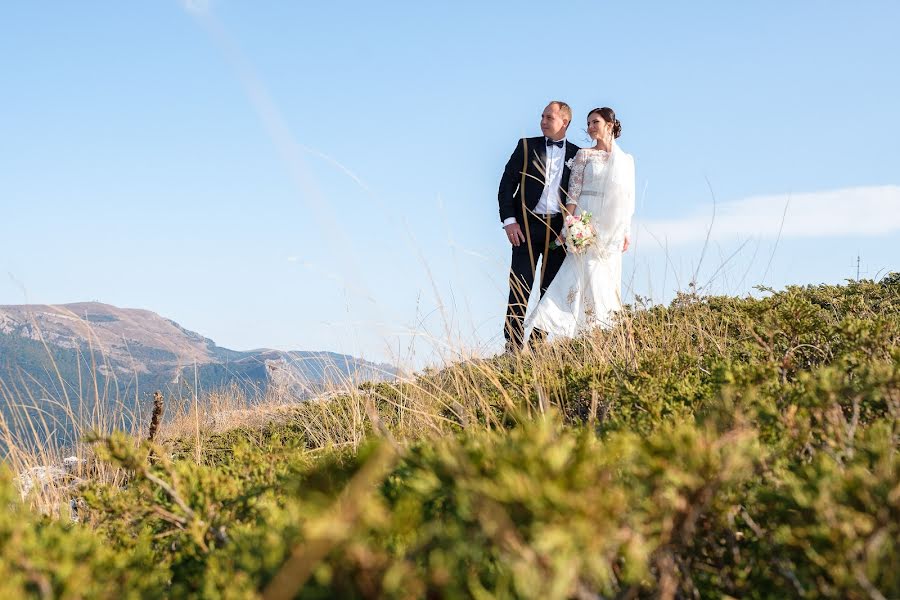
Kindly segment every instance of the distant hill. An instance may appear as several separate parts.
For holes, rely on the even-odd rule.
[[[68,398],[70,403],[108,402],[115,399],[142,400],[158,388],[170,395],[187,395],[196,390],[206,391],[235,385],[251,395],[263,394],[275,388],[299,397],[340,382],[390,379],[396,373],[392,367],[373,363],[349,356],[327,352],[299,351],[287,352],[268,349],[237,351],[217,346],[213,341],[149,310],[121,308],[96,302],[56,305],[0,305],[0,407],[8,410],[9,404],[36,405],[51,413],[58,413],[54,403]]]

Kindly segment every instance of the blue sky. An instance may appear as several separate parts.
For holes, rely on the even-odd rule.
[[[564,99],[576,112],[569,139],[584,145],[583,120],[593,106],[614,106],[624,126],[620,145],[634,155],[639,175],[635,243],[625,260],[626,290],[664,303],[692,280],[712,293],[747,294],[754,286],[838,282],[854,275],[857,254],[868,278],[900,267],[900,68],[900,2],[580,2],[328,3],[175,0],[143,3],[5,3],[0,12],[0,304],[94,301],[153,310],[232,348],[324,349],[420,365],[460,349],[486,354],[500,348],[509,251],[497,219],[496,188],[500,171],[519,136],[538,134],[539,114],[549,98]],[[716,203],[716,215],[706,252],[701,251]]]

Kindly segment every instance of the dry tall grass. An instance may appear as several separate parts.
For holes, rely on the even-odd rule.
[[[672,352],[692,347],[698,357],[711,346],[723,351],[729,343],[727,325],[710,313],[687,322],[675,312],[663,313],[660,319],[637,310],[622,311],[614,328],[595,330],[574,343],[568,340],[547,342],[518,354],[507,354],[486,358],[477,357],[459,358],[439,369],[431,369],[388,383],[348,382],[312,399],[301,402],[279,395],[248,399],[234,389],[210,393],[201,402],[179,407],[163,428],[164,440],[198,438],[242,427],[257,428],[272,422],[292,421],[302,431],[310,448],[345,446],[357,447],[372,433],[385,429],[397,440],[415,441],[431,435],[443,435],[477,423],[500,430],[508,420],[543,414],[552,407],[567,413],[586,400],[592,408],[586,419],[601,420],[611,408],[595,389],[589,399],[573,399],[565,379],[559,373],[590,371],[622,382],[622,367],[635,367],[639,353]],[[682,295],[678,302],[689,303],[700,299]]]
[[[98,365],[97,356],[91,348],[89,358],[92,369],[84,375],[80,370],[78,382],[64,382],[49,347],[44,343],[50,363],[59,382],[58,394],[25,373],[18,374],[24,385],[12,386],[0,382],[0,400],[7,410],[0,411],[0,459],[15,473],[19,473],[19,484],[23,495],[32,508],[42,513],[70,518],[74,516],[71,504],[72,491],[87,477],[115,484],[121,482],[124,477],[120,470],[95,460],[88,440],[93,434],[121,430],[130,431],[133,423],[140,423],[142,419],[141,404],[112,394],[107,378],[101,385],[98,367],[109,364],[102,355]],[[68,390],[78,390],[77,394]]]
[[[298,398],[278,389],[248,397],[238,386],[206,392],[199,390],[165,400],[165,417],[155,438],[163,444],[188,443],[195,461],[204,463],[207,439],[234,429],[261,429],[271,424],[290,422],[310,450],[329,447],[359,447],[372,433],[387,436],[402,444],[475,426],[504,430],[510,422],[556,410],[582,421],[602,423],[613,410],[617,394],[650,362],[677,355],[703,371],[705,355],[726,356],[732,344],[747,341],[735,339],[736,324],[718,310],[691,310],[707,301],[696,294],[679,294],[669,307],[631,306],[619,313],[614,328],[597,329],[577,340],[551,341],[516,355],[452,357],[442,369],[429,369],[390,382],[374,383],[346,379],[312,399]],[[89,445],[80,440],[65,448],[42,436],[58,427],[41,413],[36,417],[23,407],[36,405],[37,398],[10,398],[7,389],[1,388],[2,399],[14,408],[11,418],[0,415],[0,440],[7,448],[6,460],[17,473],[27,473],[39,466],[60,465],[62,457],[75,455],[78,467],[72,476],[35,486],[28,499],[36,509],[52,514],[70,495],[70,484],[87,475],[108,482],[121,481],[123,474],[94,462]],[[78,440],[122,428],[123,423],[132,421],[134,443],[146,437],[150,422],[149,413],[134,403],[118,402],[104,410],[97,393],[90,399],[98,409],[85,418],[77,398],[66,397],[60,405]],[[657,410],[636,405],[628,410]],[[758,339],[760,346],[771,345],[771,340]]]
[[[445,370],[427,372],[386,385],[372,384],[347,378],[336,382],[312,399],[299,398],[279,389],[250,396],[237,385],[213,391],[191,390],[182,395],[165,397],[164,417],[155,438],[163,443],[191,439],[196,461],[202,461],[204,438],[236,428],[261,428],[269,424],[289,420],[300,425],[309,447],[359,446],[372,431],[386,428],[399,440],[413,440],[425,435],[439,435],[478,419],[479,415],[494,415],[497,394],[512,409],[511,397],[532,389],[554,391],[541,377],[540,370],[553,371],[560,365],[604,361],[627,348],[627,339],[621,334],[598,333],[586,339],[584,354],[575,357],[566,346],[544,345],[535,352],[486,360],[475,358],[460,360]],[[137,442],[148,435],[151,413],[135,398],[110,397],[95,371],[78,382],[60,382],[62,397],[45,388],[0,386],[0,399],[9,409],[0,413],[0,442],[5,452],[3,459],[22,479],[31,507],[46,514],[64,514],[74,486],[87,476],[110,484],[123,480],[124,474],[94,460],[89,439],[118,430],[127,430]],[[511,382],[500,374],[528,364],[542,365],[533,382]],[[71,458],[69,472],[58,472],[66,458]],[[534,410],[545,410],[546,405],[537,403]],[[79,389],[79,393],[67,393],[67,389]],[[541,395],[541,401],[554,402]],[[52,352],[46,350],[52,364]]]

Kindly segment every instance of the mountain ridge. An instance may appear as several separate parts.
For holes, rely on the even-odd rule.
[[[287,351],[265,348],[241,351],[219,346],[212,340],[148,309],[119,307],[99,302],[77,302],[57,305],[40,304],[0,305],[0,381],[16,388],[15,374],[33,379],[45,388],[59,388],[59,379],[70,381],[83,377],[79,370],[89,369],[116,381],[115,386],[125,392],[140,384],[144,392],[193,379],[193,385],[207,388],[236,384],[256,393],[264,392],[274,385],[300,395],[307,394],[316,388],[349,380],[388,379],[396,374],[394,367],[328,351]],[[52,377],[57,358],[62,362],[66,376]]]

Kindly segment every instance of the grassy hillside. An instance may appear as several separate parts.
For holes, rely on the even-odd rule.
[[[355,393],[273,413],[264,426],[208,429],[191,422],[169,422],[161,440],[150,444],[122,435],[98,437],[70,495],[59,487],[28,497],[30,505],[56,508],[44,517],[20,502],[9,474],[0,480],[0,572],[0,596],[112,598],[424,598],[900,598],[900,275],[879,281],[790,289],[759,299],[681,296],[669,306],[628,311],[617,328],[583,339],[549,345],[534,355],[468,361],[400,383],[368,384]],[[68,522],[74,504],[79,522]]]
[[[206,392],[229,388],[241,397],[251,398],[268,394],[311,395],[317,391],[330,388],[346,380],[389,379],[396,373],[392,367],[329,352],[259,350],[239,352],[217,346],[211,341],[178,327],[180,331],[206,341],[212,362],[180,368],[176,366],[177,356],[160,348],[142,345],[132,340],[128,345],[132,358],[149,370],[123,372],[122,363],[91,347],[88,340],[83,340],[84,347],[76,349],[0,331],[0,457],[5,456],[9,444],[3,431],[5,425],[18,445],[51,440],[54,446],[72,445],[82,425],[105,426],[111,423],[130,431],[157,389],[171,398],[192,401],[197,391]],[[279,366],[280,380],[272,380],[267,363]],[[95,322],[105,316],[89,315],[89,321]]]

